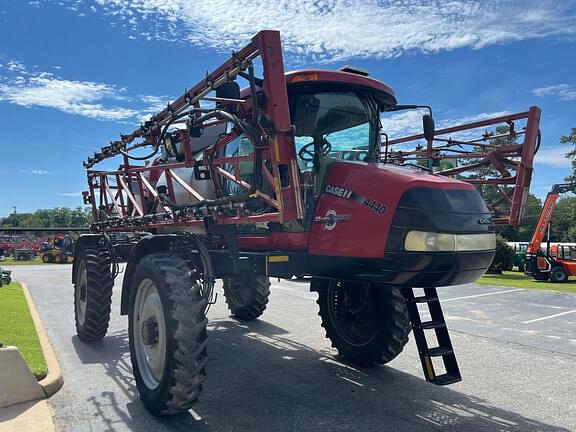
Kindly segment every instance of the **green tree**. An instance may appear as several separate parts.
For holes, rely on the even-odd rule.
[[[501,274],[503,270],[508,270],[512,268],[514,259],[515,252],[507,243],[506,239],[500,235],[496,235],[496,251],[495,256],[487,272],[491,274]]]
[[[52,227],[81,227],[89,225],[92,221],[91,210],[88,208],[78,207],[74,209],[67,208],[39,209],[32,213],[23,213],[11,214],[7,217],[0,219],[0,226],[11,227],[29,227],[33,228]]]
[[[510,226],[500,226],[496,228],[497,233],[503,236],[509,241],[528,241],[530,240],[542,209],[542,202],[534,195],[530,193],[527,200],[527,204],[523,219],[521,223],[518,227]]]
[[[575,224],[576,218],[576,197],[572,196],[566,196],[558,200],[551,220],[550,229],[550,240],[554,242],[572,242],[576,241],[576,228]]]
[[[572,128],[569,135],[561,136],[560,141],[563,144],[568,144],[572,146],[572,150],[567,153],[566,157],[571,160],[572,166],[572,174],[564,179],[571,183],[576,184],[576,128]]]

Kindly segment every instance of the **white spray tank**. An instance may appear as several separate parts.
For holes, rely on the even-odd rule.
[[[203,150],[215,144],[221,134],[226,132],[226,123],[219,123],[203,129],[202,137],[190,137],[191,152],[194,160],[201,160],[203,157]],[[213,180],[196,180],[194,176],[194,172],[193,168],[176,168],[171,171],[180,178],[205,199],[213,199],[217,198]],[[177,182],[173,180],[174,200],[177,205],[197,202],[198,200],[185,189]],[[166,177],[165,173],[162,173],[157,183],[157,186],[167,186]],[[168,162],[174,162],[176,158],[171,158],[163,148],[162,153],[162,158]],[[182,143],[177,143],[177,148],[178,152],[182,152]]]

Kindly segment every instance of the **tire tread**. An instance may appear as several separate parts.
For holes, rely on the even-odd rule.
[[[331,320],[331,316],[328,310],[327,302],[331,300],[327,298],[327,287],[320,287],[317,302],[322,326],[325,330],[326,337],[331,341],[331,346],[336,349],[341,357],[350,362],[365,367],[370,367],[376,364],[385,364],[392,360],[400,354],[408,341],[411,330],[411,325],[403,296],[398,288],[378,287],[379,303],[383,310],[384,323],[380,326],[376,343],[371,342],[369,347],[352,347],[343,341]]]
[[[173,334],[166,335],[173,338],[174,346],[172,353],[166,352],[172,357],[166,361],[171,370],[166,379],[170,380],[168,384],[169,389],[164,398],[147,407],[154,415],[175,415],[189,410],[202,392],[202,387],[206,377],[205,367],[207,362],[207,320],[204,313],[207,302],[202,295],[201,286],[194,275],[195,271],[191,266],[191,262],[178,255],[162,253],[156,253],[144,257],[138,266],[150,266],[157,269],[157,276],[165,281],[162,288],[166,290],[171,305],[169,318],[173,325],[166,328],[173,328]],[[132,356],[133,369],[138,368],[134,356]],[[137,378],[138,387],[144,386]]]
[[[106,335],[108,329],[110,317],[113,286],[113,280],[110,268],[111,261],[110,256],[107,250],[98,248],[85,248],[80,258],[86,260],[87,284],[87,297],[86,314],[83,326],[76,317],[76,330],[79,338],[84,341],[88,342],[99,341]],[[76,305],[74,301],[75,309],[75,317],[77,316]]]
[[[253,320],[261,316],[265,310],[269,301],[271,283],[268,277],[263,275],[242,275],[236,278],[228,278],[224,279],[224,290],[226,302],[232,315],[240,320],[249,321]],[[250,298],[246,305],[236,305],[233,298],[229,293],[230,285],[234,283],[239,284],[244,282],[251,286],[242,288],[250,290]]]

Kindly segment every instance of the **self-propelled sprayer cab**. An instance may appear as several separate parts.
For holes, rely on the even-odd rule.
[[[377,161],[380,155],[381,143],[380,113],[396,105],[393,90],[381,82],[361,74],[345,71],[304,70],[288,73],[286,77],[290,109],[291,120],[294,125],[295,141],[297,152],[300,159],[306,159],[305,153],[310,153],[312,146],[300,154],[301,148],[309,143],[316,143],[320,148],[316,151],[321,156],[329,156],[343,159]]]

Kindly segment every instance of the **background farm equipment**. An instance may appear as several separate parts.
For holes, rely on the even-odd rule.
[[[13,250],[13,256],[15,261],[31,261],[34,259],[35,255],[34,250],[30,248],[24,248],[26,249],[19,248]]]
[[[60,235],[54,237],[51,243],[45,242],[42,244],[41,259],[43,263],[52,263],[65,264],[73,261],[74,239],[68,235]]]
[[[7,270],[2,270],[4,269],[0,268],[0,287],[4,285],[9,285],[11,282],[12,281],[11,276],[11,271]]]

